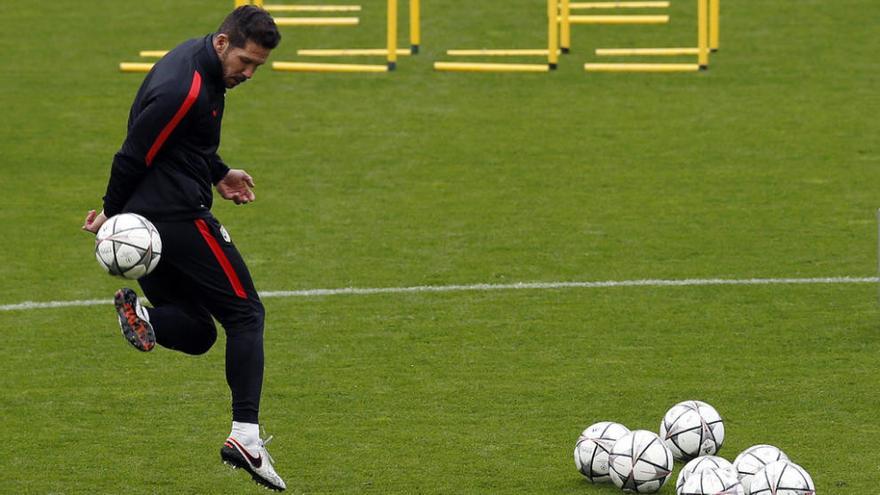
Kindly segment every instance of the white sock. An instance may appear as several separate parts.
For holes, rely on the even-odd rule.
[[[249,443],[259,439],[259,425],[254,423],[237,422],[233,421],[230,436],[238,439],[245,440]]]

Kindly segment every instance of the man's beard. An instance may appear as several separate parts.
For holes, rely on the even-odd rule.
[[[247,81],[247,79],[243,77],[239,76],[238,77],[234,76],[228,76],[225,78],[225,84],[227,89],[231,89]]]

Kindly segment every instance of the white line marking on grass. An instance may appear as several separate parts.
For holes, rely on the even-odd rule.
[[[577,288],[651,287],[705,286],[811,284],[846,284],[879,283],[880,277],[823,277],[821,278],[761,278],[739,279],[691,279],[669,280],[655,279],[583,282],[528,282],[505,284],[484,284],[371,288],[312,289],[288,291],[265,291],[259,293],[262,298],[314,297],[323,296],[447,292],[510,290],[547,290]],[[16,304],[0,305],[0,311],[4,312],[8,311],[27,310],[112,304],[112,299],[82,300],[38,302],[28,301]]]
[[[65,301],[58,301],[40,302],[26,301],[21,303],[15,304],[0,305],[0,311],[32,310],[36,309],[59,308],[65,307],[86,306],[109,304],[113,304],[113,298],[108,299],[79,300]]]
[[[500,284],[486,284],[374,288],[317,289],[293,291],[273,291],[261,292],[261,297],[305,297],[339,295],[362,295],[396,293],[445,292],[476,291],[509,290],[545,290],[575,288],[647,287],[693,286],[746,285],[798,284],[830,284],[879,282],[877,277],[858,278],[854,277],[829,277],[825,278],[737,279],[697,279],[663,280],[654,279],[613,281],[578,282],[543,282]]]

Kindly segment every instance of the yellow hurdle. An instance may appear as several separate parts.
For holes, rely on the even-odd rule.
[[[548,64],[520,64],[498,63],[476,63],[454,62],[434,62],[434,69],[438,71],[467,72],[549,72],[550,68]]]
[[[298,49],[296,54],[302,56],[317,57],[354,56],[388,56],[388,48],[344,48],[342,49]],[[420,0],[410,0],[409,4],[410,10],[410,48],[396,48],[396,56],[407,56],[417,54],[419,50],[420,36]],[[395,13],[394,26],[389,26],[396,41],[397,33],[397,16]]]
[[[709,59],[710,1],[718,2],[718,0],[697,0],[697,47],[669,48],[625,48],[597,49],[596,54],[602,56],[654,56],[697,55],[697,64],[653,64],[635,63],[585,64],[585,70],[596,72],[690,72],[708,69]]]
[[[119,63],[119,70],[122,72],[134,72],[141,73],[150,71],[154,65],[154,63],[127,62],[126,62]]]
[[[277,71],[296,72],[310,72],[343,73],[388,72],[388,65],[351,64],[339,64],[335,63],[331,64],[288,62],[272,62],[272,69]]]
[[[274,20],[276,25],[280,27],[324,26],[354,26],[359,24],[359,18],[355,17],[275,17]]]
[[[556,68],[561,51],[560,46],[560,30],[558,22],[559,16],[559,0],[547,0],[547,48],[527,49],[504,49],[448,50],[447,54],[455,56],[540,56],[548,58],[546,64],[492,63],[468,62],[434,62],[434,69],[440,71],[477,72],[547,72]]]
[[[720,18],[720,0],[698,0],[698,46],[694,48],[653,48],[631,49],[596,49],[596,55],[603,56],[635,56],[644,55],[651,56],[698,55],[700,59],[699,63],[704,66],[708,65],[708,52],[718,50],[719,42]],[[705,50],[701,52],[701,47],[707,45]],[[701,37],[709,38],[701,41]]]
[[[670,1],[613,1],[609,2],[572,2],[569,7],[574,10],[579,9],[615,9],[632,8],[636,9],[647,8],[666,8],[670,7]]]
[[[269,12],[359,12],[362,10],[360,5],[294,5],[272,4],[266,4],[262,7]]]
[[[570,24],[593,25],[613,25],[656,24],[665,24],[669,22],[669,15],[570,15],[568,18]]]
[[[325,56],[336,55],[385,55],[387,65],[358,64],[316,63],[286,62],[274,62],[272,66],[273,70],[296,72],[332,72],[341,73],[364,72],[384,72],[396,70],[397,58],[402,49],[397,48],[398,22],[398,0],[387,0],[387,25],[386,48],[380,49],[333,49],[311,50],[311,55]]]
[[[690,72],[698,72],[701,67],[697,64],[680,64],[658,63],[587,63],[584,67],[586,71],[595,72],[645,72],[649,73]]]
[[[168,50],[143,50],[139,52],[139,57],[150,58],[160,58],[164,56],[168,53]]]

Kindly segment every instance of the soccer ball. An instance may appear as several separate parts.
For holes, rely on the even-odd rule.
[[[627,427],[618,423],[605,421],[591,425],[581,433],[574,450],[574,456],[575,464],[579,472],[592,482],[609,482],[609,474],[608,455],[616,441],[630,431]]]
[[[652,493],[658,491],[670,476],[673,468],[673,458],[672,453],[657,434],[646,430],[635,430],[623,436],[615,442],[609,455],[609,474],[612,481],[616,486],[626,491],[631,491],[639,493]]]
[[[161,257],[162,245],[159,233],[150,221],[139,215],[131,213],[123,213],[111,217],[104,222],[97,233],[95,252],[97,260],[104,270],[111,274],[129,279],[137,279],[151,272],[157,265]]]
[[[725,459],[717,456],[708,455],[695,458],[687,463],[681,470],[678,476],[676,487],[676,494],[682,495],[682,489],[688,479],[705,471],[719,469],[726,470],[736,478],[737,472],[731,463]]]
[[[779,460],[767,464],[762,470],[755,474],[751,481],[750,495],[815,495],[815,486],[810,476],[802,467],[787,460]]]
[[[687,460],[704,455],[714,455],[722,446],[725,432],[723,420],[713,407],[701,401],[692,400],[679,403],[672,407],[666,414],[660,425],[660,436],[672,452],[675,459]]]
[[[698,474],[691,475],[684,484],[678,495],[745,495],[745,491],[737,477],[731,470],[720,468],[704,470]]]
[[[775,446],[763,444],[759,444],[748,448],[738,455],[734,460],[733,465],[742,484],[747,493],[749,493],[751,482],[754,475],[760,471],[768,464],[775,461],[782,460],[788,461],[789,459],[787,455]]]

